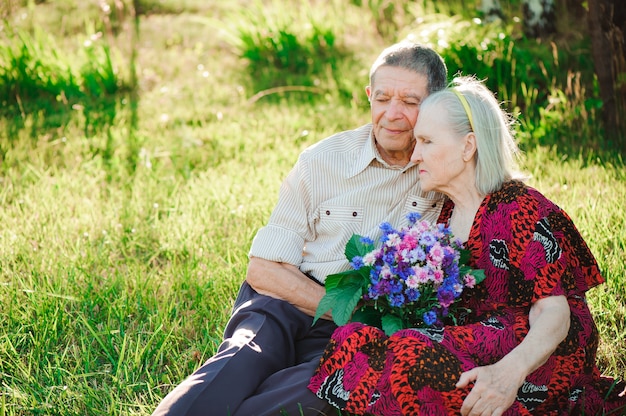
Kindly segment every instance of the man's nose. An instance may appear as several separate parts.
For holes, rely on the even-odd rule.
[[[396,119],[401,118],[403,117],[404,103],[403,103],[399,100],[391,100],[385,114],[388,119]]]

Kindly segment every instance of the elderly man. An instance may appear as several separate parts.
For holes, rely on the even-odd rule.
[[[304,415],[335,414],[335,410],[308,390],[307,385],[336,326],[328,316],[312,326],[312,318],[325,291],[323,284],[326,276],[349,268],[344,253],[345,244],[353,233],[377,237],[380,222],[402,223],[409,212],[420,212],[425,219],[436,220],[444,199],[436,192],[424,193],[420,188],[418,171],[410,159],[415,143],[413,132],[422,100],[431,93],[444,88],[447,82],[447,70],[442,58],[432,49],[404,41],[385,49],[372,66],[366,93],[371,104],[371,123],[353,130],[338,133],[317,143],[304,151],[282,185],[278,202],[266,226],[259,230],[252,244],[246,281],[242,285],[218,352],[170,393],[156,409],[154,415],[190,416],[203,415]]]

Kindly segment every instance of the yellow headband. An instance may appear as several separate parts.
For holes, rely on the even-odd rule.
[[[475,132],[475,131],[472,114],[471,109],[467,100],[465,96],[462,94],[456,89],[452,89],[453,92],[457,95],[463,106],[468,117],[470,126],[472,131]]]

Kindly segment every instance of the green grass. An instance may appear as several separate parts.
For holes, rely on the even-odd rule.
[[[320,91],[271,91],[252,100],[261,88],[249,76],[251,63],[229,37],[250,14],[239,13],[245,1],[139,1],[139,37],[135,39],[130,0],[105,15],[95,2],[13,0],[0,9],[7,29],[22,31],[41,65],[62,65],[48,73],[75,74],[64,90],[76,88],[75,102],[33,97],[12,108],[7,95],[0,127],[0,415],[148,415],[168,391],[215,351],[238,287],[245,275],[248,248],[257,229],[265,223],[276,201],[279,185],[303,148],[335,132],[369,121],[364,92],[369,64],[390,39],[391,27],[410,27],[410,13],[396,2],[390,10],[380,11],[381,3],[332,2],[323,22],[333,29],[337,68],[316,67],[314,73],[299,74]],[[565,115],[595,99],[593,87],[582,85],[579,91],[565,91],[565,64],[542,76],[567,98],[546,117],[536,114],[519,125],[526,152],[525,168],[533,175],[532,183],[570,213],[604,269],[607,284],[590,292],[590,303],[603,338],[599,352],[600,368],[608,374],[623,377],[626,373],[626,288],[624,256],[626,241],[626,176],[621,156],[605,152],[585,135],[597,132],[593,110],[569,120]],[[114,90],[87,88],[98,74],[121,88]],[[442,51],[449,56],[469,56],[477,43],[468,36],[467,49]],[[536,87],[518,100],[518,107],[536,104]],[[565,138],[589,151],[552,146]],[[85,40],[98,57],[85,67]],[[0,34],[0,45],[17,45],[11,36],[5,28]],[[508,98],[520,94],[513,84],[505,85]],[[21,87],[44,78],[35,76],[20,82]],[[381,20],[379,12],[390,13],[394,21]],[[516,84],[534,85],[529,77]],[[301,37],[313,32],[292,30]],[[515,59],[526,59],[522,48]],[[52,44],[59,54],[50,56]],[[36,85],[28,91],[42,92]]]

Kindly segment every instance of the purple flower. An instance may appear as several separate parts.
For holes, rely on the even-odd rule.
[[[433,245],[437,240],[434,234],[430,232],[424,232],[421,237],[419,241],[420,244],[424,245],[429,247]]]
[[[453,303],[455,299],[455,295],[454,291],[449,289],[444,286],[441,286],[437,293],[437,297],[439,302],[444,308],[448,308]]]

